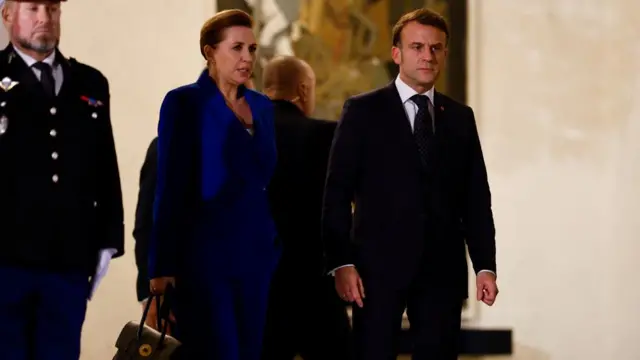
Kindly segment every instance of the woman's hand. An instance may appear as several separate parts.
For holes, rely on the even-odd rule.
[[[151,279],[150,284],[150,290],[153,295],[163,295],[165,292],[168,285],[171,284],[174,288],[175,286],[175,278],[173,277],[159,277],[161,278],[157,278]]]
[[[159,278],[155,278],[150,281],[150,290],[153,295],[163,295],[169,285],[175,287],[175,277],[161,277]],[[146,324],[159,331],[162,329],[157,326],[163,327],[165,325],[163,321],[159,324],[158,323],[158,318],[159,314],[156,313],[156,305],[152,303],[149,313],[148,320],[151,320]],[[169,321],[175,323],[176,321],[175,317],[172,311],[170,311],[169,316]],[[168,326],[167,334],[171,334],[170,326]],[[164,301],[164,296],[161,296],[161,305]],[[156,301],[153,298],[152,301]],[[151,314],[153,310],[154,314]]]
[[[151,302],[147,315],[145,319],[145,324],[150,327],[159,331],[158,324],[158,317],[157,319],[158,314],[157,312],[156,297],[151,297],[151,298],[144,301],[143,300],[142,306],[142,310],[144,311],[147,305],[147,301],[152,301]]]

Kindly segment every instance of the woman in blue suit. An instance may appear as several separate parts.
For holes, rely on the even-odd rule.
[[[259,360],[263,334],[269,285],[279,254],[274,225],[270,214],[266,189],[276,165],[276,156],[272,105],[267,97],[247,88],[255,59],[256,41],[252,31],[253,21],[249,15],[239,10],[227,10],[217,14],[204,25],[201,31],[200,48],[209,66],[196,82],[170,91],[166,96],[161,107],[158,131],[158,173],[154,215],[154,226],[149,253],[149,266],[152,293],[161,294],[169,283],[174,284],[176,291],[175,315],[177,325],[175,332],[183,344],[188,359]]]

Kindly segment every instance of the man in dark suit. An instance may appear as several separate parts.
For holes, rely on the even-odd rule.
[[[332,289],[334,281],[323,272],[323,254],[320,236],[322,197],[329,150],[336,123],[310,118],[315,106],[315,75],[310,66],[303,61],[294,57],[285,56],[272,59],[264,69],[263,82],[266,94],[272,99],[275,106],[275,123],[278,163],[268,190],[272,212],[283,248],[283,254],[272,283],[262,359],[268,360],[291,360],[299,353],[305,360],[344,359],[349,357],[348,339],[350,328],[345,306]]]
[[[139,189],[135,215],[135,224],[133,232],[133,236],[135,240],[135,258],[138,271],[136,286],[138,301],[142,302],[144,307],[146,301],[150,295],[148,269],[147,258],[148,260],[148,247],[150,239],[153,222],[153,207],[155,194],[157,170],[157,136],[151,142],[147,150],[144,162],[140,172],[139,183]],[[148,325],[155,327],[156,323],[155,315],[156,307],[151,305],[147,322]]]
[[[387,87],[347,99],[333,142],[326,184],[323,214],[323,228],[328,270],[335,274],[336,289],[341,297],[355,303],[353,318],[357,358],[369,360],[395,359],[395,339],[400,328],[402,315],[406,307],[414,344],[413,359],[457,360],[462,304],[467,295],[467,270],[465,240],[477,277],[477,298],[492,306],[497,294],[494,221],[486,169],[472,109],[434,90],[434,85],[445,62],[449,34],[447,24],[441,16],[427,9],[420,9],[402,16],[394,28],[392,56],[399,69],[399,77]],[[352,216],[352,201],[356,206]]]
[[[110,117],[109,85],[107,79],[97,70],[74,59],[66,59],[57,48],[60,34],[60,1],[7,1],[2,8],[2,18],[11,42],[0,54],[0,188],[3,194],[0,203],[0,276],[2,280],[0,300],[0,347],[3,359],[79,359],[80,342],[87,304],[106,273],[110,260],[124,254],[123,206],[118,165]]]

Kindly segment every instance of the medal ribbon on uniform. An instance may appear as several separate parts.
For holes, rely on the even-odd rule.
[[[104,104],[99,100],[94,99],[83,95],[83,96],[79,97],[82,98],[80,99],[88,103],[88,105],[96,107],[101,106]]]

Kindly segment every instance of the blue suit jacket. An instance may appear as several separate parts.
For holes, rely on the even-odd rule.
[[[275,247],[275,228],[270,214],[266,189],[276,166],[276,154],[273,113],[273,105],[267,97],[244,87],[239,88],[239,96],[244,96],[251,108],[254,124],[254,136],[250,135],[227,106],[222,95],[205,70],[196,82],[170,91],[162,102],[158,130],[158,173],[154,209],[154,222],[149,251],[149,277],[177,276],[193,265],[211,262],[223,265],[260,266],[256,259],[273,257]]]

